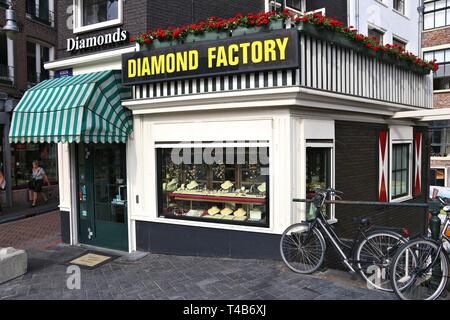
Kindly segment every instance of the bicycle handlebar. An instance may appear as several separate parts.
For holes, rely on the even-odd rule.
[[[330,195],[333,196],[340,196],[344,194],[344,193],[338,190],[332,188],[324,189],[317,188],[315,191],[317,193],[322,194],[326,196]]]

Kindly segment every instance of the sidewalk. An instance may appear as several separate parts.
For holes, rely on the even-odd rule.
[[[151,254],[145,255],[125,255],[94,270],[81,269],[81,290],[67,290],[67,262],[87,251],[85,248],[60,244],[59,213],[58,211],[0,225],[0,247],[10,246],[26,249],[29,257],[28,273],[21,277],[0,285],[0,299],[84,299],[177,299],[209,300],[214,299],[237,300],[259,300],[272,299],[295,300],[320,300],[325,299],[368,300],[395,299],[395,295],[366,289],[360,282],[342,277],[330,276],[329,272],[316,274],[312,276],[301,275],[293,273],[281,262],[277,261],[175,256]]]
[[[33,217],[6,223],[0,224],[0,247],[7,247],[11,246],[18,249],[32,249],[34,248],[44,250],[48,247],[53,245],[53,246],[61,242],[60,227],[60,216],[59,211],[54,211],[52,212],[43,214]]]
[[[42,200],[39,201],[36,207],[32,208],[28,202],[20,206],[16,206],[9,208],[4,208],[0,214],[0,224],[38,215],[40,214],[58,210],[59,203],[59,199],[52,197],[54,198],[50,198],[48,204],[43,204]]]

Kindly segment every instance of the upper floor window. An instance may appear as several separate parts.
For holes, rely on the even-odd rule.
[[[123,0],[74,0],[74,32],[81,32],[98,29],[109,27],[113,25],[117,25],[122,23],[123,11]]]
[[[42,81],[50,78],[50,72],[43,67],[45,63],[51,60],[50,51],[53,50],[49,47],[36,43],[28,41],[27,44],[27,80],[30,87]]]
[[[439,70],[434,73],[434,90],[445,90],[450,89],[450,48],[445,50],[430,51],[424,53],[424,58],[429,61],[436,59],[439,66]]]
[[[285,4],[287,9],[292,9],[295,11],[302,12],[306,11],[305,5],[305,1],[303,0],[286,0]],[[276,10],[280,8],[281,8],[281,0],[272,1],[274,0],[270,1],[269,0],[269,4],[270,10]]]
[[[407,43],[407,42],[397,37],[393,37],[393,45],[397,45],[399,47],[406,49]]]
[[[376,39],[379,43],[383,44],[384,42],[384,32],[373,27],[371,27],[369,26],[368,32],[368,36],[371,38]]]
[[[394,0],[393,2],[393,6],[394,10],[395,10],[400,13],[404,15],[405,15],[405,0]]]
[[[447,157],[450,153],[450,121],[444,120],[439,121],[435,121],[430,124],[429,135],[430,133],[431,152],[431,156],[440,157]]]
[[[27,15],[33,19],[46,24],[53,26],[54,24],[54,19],[53,4],[53,0],[26,0],[26,9]]]
[[[14,76],[14,68],[11,64],[12,48],[12,41],[7,39],[6,34],[0,32],[0,83],[13,84]]]
[[[450,25],[450,0],[433,0],[431,1],[429,0],[424,2],[424,29],[426,30],[445,26]]]

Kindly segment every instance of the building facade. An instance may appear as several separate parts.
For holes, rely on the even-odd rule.
[[[425,1],[423,9],[424,15],[422,42],[424,57],[430,59],[435,59],[439,65],[439,69],[434,75],[434,108],[439,109],[446,108],[450,108],[450,68],[448,67],[450,59],[450,17],[447,12],[450,8],[450,2],[442,1]],[[431,152],[431,161],[430,182],[432,186],[443,187],[450,187],[450,122],[444,119],[438,121],[432,122],[430,126]]]
[[[64,241],[71,244],[85,244],[127,251],[141,250],[160,253],[279,259],[279,238],[288,225],[306,220],[308,212],[306,205],[294,203],[292,199],[311,197],[316,187],[332,187],[345,191],[345,199],[402,202],[426,202],[429,165],[427,151],[429,146],[426,124],[409,117],[402,117],[402,112],[432,109],[431,74],[377,58],[353,44],[338,43],[290,23],[253,32],[241,29],[228,33],[211,33],[209,41],[201,37],[177,43],[155,41],[152,48],[130,42],[130,37],[147,33],[149,29],[181,25],[212,16],[232,16],[236,13],[264,11],[266,4],[257,0],[216,2],[212,8],[208,2],[197,1],[189,10],[175,2],[159,6],[156,2],[66,0],[57,2],[62,18],[57,20],[59,31],[56,61],[45,64],[45,68],[63,77],[30,88],[15,111],[10,137],[13,141],[33,139],[30,132],[37,132],[40,140],[58,145],[61,222]],[[426,231],[426,214],[420,209],[396,210],[381,213],[372,207],[363,211],[381,225],[409,228],[414,235]],[[342,235],[350,237],[357,228],[353,218],[361,214],[360,207],[353,210],[337,206],[329,208],[327,215]],[[48,130],[32,125],[27,133],[18,129],[38,115]],[[221,48],[228,48],[230,65],[225,67]],[[55,100],[52,104],[37,104],[38,99]],[[27,111],[35,107],[34,116]]]
[[[14,40],[8,39],[4,33],[0,34],[0,104],[1,158],[1,170],[5,177],[6,184],[1,196],[2,206],[22,206],[27,205],[28,199],[27,185],[31,175],[31,165],[33,160],[40,160],[42,165],[46,170],[55,192],[58,193],[57,154],[56,146],[48,144],[22,143],[10,144],[8,137],[12,112],[22,97],[25,91],[40,82],[53,77],[53,71],[44,69],[44,63],[54,60],[57,36],[56,29],[56,13],[53,0],[24,0],[15,2],[13,8],[16,12],[19,33]],[[9,1],[0,1],[0,24],[5,26],[5,10],[8,6]]]

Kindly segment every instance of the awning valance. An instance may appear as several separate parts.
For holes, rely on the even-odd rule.
[[[106,143],[119,142],[126,142],[128,136],[132,129],[132,115],[130,111],[121,106],[121,100],[131,97],[131,90],[121,86],[121,71],[105,71],[48,80],[42,82],[26,92],[14,111],[10,132],[10,139],[11,143],[66,142]]]

